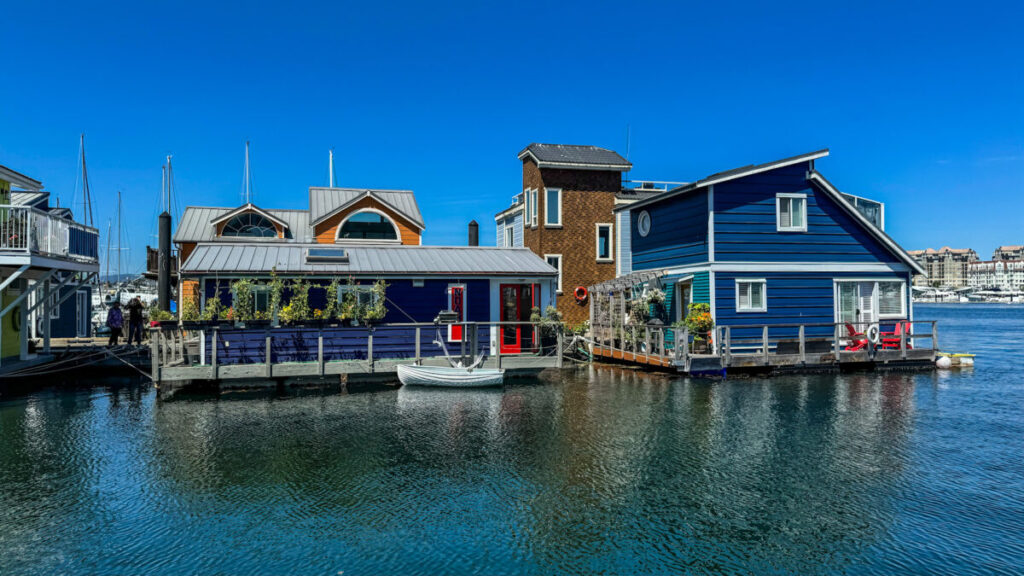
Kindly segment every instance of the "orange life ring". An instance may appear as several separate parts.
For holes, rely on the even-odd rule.
[[[574,292],[575,299],[578,303],[582,303],[586,300],[588,295],[587,290],[584,286],[577,286]]]

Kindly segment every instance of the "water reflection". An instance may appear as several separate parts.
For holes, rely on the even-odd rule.
[[[592,573],[781,573],[958,571],[999,572],[1021,548],[1016,536],[1024,493],[1019,452],[1021,387],[966,388],[978,375],[866,374],[702,381],[603,367],[589,367],[567,375],[517,382],[503,390],[402,389],[360,394],[236,395],[158,403],[144,387],[52,392],[0,402],[0,573],[212,573]]]

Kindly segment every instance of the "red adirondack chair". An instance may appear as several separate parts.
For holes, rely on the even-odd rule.
[[[900,321],[895,326],[893,332],[883,332],[879,335],[882,349],[900,349],[900,337],[901,331],[906,334],[905,344],[908,350],[912,348],[909,336],[911,333],[911,323]]]
[[[851,343],[844,349],[847,351],[856,351],[864,349],[868,344],[867,336],[863,333],[857,331],[852,324],[846,323],[846,327]]]

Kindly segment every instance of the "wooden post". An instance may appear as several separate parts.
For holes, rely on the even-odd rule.
[[[421,363],[421,327],[417,326],[415,329],[415,364],[420,365]]]
[[[897,326],[900,331],[900,345],[901,357],[904,361],[907,358],[906,333],[910,325],[904,326],[901,324]]]
[[[370,373],[374,372],[373,345],[373,330],[371,326],[368,330],[367,353],[367,357]]]
[[[833,332],[833,345],[835,360],[837,363],[841,363],[840,335],[840,324],[835,324]]]
[[[766,366],[770,364],[769,357],[769,340],[768,336],[769,330],[767,325],[765,325],[762,330],[763,360]]]
[[[318,376],[323,377],[325,373],[325,363],[323,351],[323,340],[322,331],[318,335]]]
[[[932,346],[933,350],[937,352],[940,350],[939,346],[937,324],[936,320],[931,322]]]
[[[806,364],[806,351],[805,330],[805,326],[800,324],[799,329],[799,348],[800,360],[802,364]]]
[[[556,352],[557,356],[557,367],[562,369],[563,365],[563,333],[561,327],[556,327],[557,339],[557,348]]]
[[[151,378],[156,384],[160,384],[161,378],[160,345],[160,331],[159,329],[155,332],[151,329],[150,347],[151,349]]]
[[[650,333],[650,329],[648,325],[645,325],[644,328],[645,332],[644,337],[644,343],[645,361],[649,361],[651,350]]]
[[[272,375],[272,338],[270,330],[268,329],[265,336],[265,376],[270,379]]]
[[[214,380],[218,380],[217,347],[217,334],[218,330],[215,326],[212,331],[211,340],[212,340],[211,344],[212,348],[211,353],[211,358],[212,376]]]
[[[501,353],[501,347],[503,335],[503,326],[499,323],[496,327],[496,346],[493,352],[495,356],[497,365],[496,368],[501,369],[502,358]]]
[[[723,343],[725,347],[725,358],[727,368],[731,363],[731,327],[726,325],[724,334],[725,334]]]

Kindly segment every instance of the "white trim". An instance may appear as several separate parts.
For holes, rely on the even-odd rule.
[[[765,278],[736,278],[734,281],[734,309],[736,313],[760,313],[767,312],[767,283]],[[760,307],[756,308],[751,307],[747,308],[740,308],[739,289],[740,284],[762,284],[762,302]],[[752,300],[752,290],[751,292],[751,302]]]
[[[220,223],[246,212],[254,212],[268,219],[273,223],[278,225],[287,230],[289,229],[287,222],[281,219],[251,203],[247,203],[224,214],[212,219],[210,223],[215,226]]]
[[[503,227],[503,241],[504,247],[508,248],[512,248],[515,244],[514,235],[514,229],[513,225],[509,224],[505,224]]]
[[[806,232],[808,228],[807,215],[808,217],[807,202],[807,197],[806,193],[777,193],[775,197],[776,213],[776,226],[778,232]],[[791,226],[783,226],[781,216],[781,201],[783,198],[788,199],[803,199],[802,206],[803,210],[801,226],[792,226],[793,214],[793,205],[790,201],[790,213]]]
[[[717,177],[713,176],[707,179],[678,187],[653,197],[638,201],[634,204],[637,208],[685,193],[724,182],[787,166],[815,160],[829,155],[829,151],[826,149],[769,163]]]
[[[548,263],[548,258],[558,258],[558,264],[557,271],[558,269],[557,282],[557,289],[556,294],[563,294],[563,284],[562,280],[564,268],[564,262],[562,254],[544,254],[545,263]]]
[[[0,165],[0,179],[6,181],[12,185],[31,192],[40,192],[43,186],[41,182],[4,166]]]
[[[841,322],[839,315],[839,309],[840,303],[838,289],[838,285],[842,283],[852,283],[858,285],[862,283],[874,283],[872,298],[874,309],[874,322],[889,320],[912,320],[912,303],[908,303],[908,283],[906,278],[895,277],[869,278],[833,278],[834,318],[836,323]],[[882,314],[880,308],[880,300],[881,294],[879,284],[883,282],[897,282],[901,284],[901,312],[897,314]],[[861,296],[858,288],[857,300],[859,305]]]
[[[421,222],[417,222],[412,216],[399,209],[391,203],[376,194],[376,192],[395,192],[404,193],[409,191],[391,190],[382,190],[376,191],[368,189],[360,195],[353,198],[339,206],[327,212],[309,224],[314,228],[328,219],[361,201],[365,199],[370,198],[378,202],[401,216],[422,232],[426,228]],[[358,189],[342,188],[310,188],[311,194],[314,189],[321,190],[329,190],[358,191]]]
[[[379,209],[369,207],[360,209],[349,214],[340,222],[336,228],[335,235],[335,243],[364,243],[381,244],[402,243],[402,238],[400,230],[392,217]],[[397,237],[393,240],[385,239],[344,239],[340,238],[340,232],[349,219],[357,215],[366,212],[375,213],[385,218],[392,226]]]
[[[615,260],[614,253],[614,227],[613,223],[595,223],[595,257],[597,262],[612,262]],[[609,256],[605,258],[600,257],[600,231],[602,227],[608,228],[608,250]]]
[[[876,238],[892,250],[895,254],[903,259],[915,273],[927,277],[927,271],[911,256],[885,233],[876,227],[843,197],[842,193],[828,182],[822,175],[815,171],[811,171],[807,179],[815,182],[827,193],[844,209],[856,219]]]
[[[864,273],[905,273],[909,270],[905,265],[884,263],[849,263],[827,262],[814,263],[804,262],[720,262],[708,263],[666,268],[666,272],[673,274],[705,271],[762,273],[769,272],[814,272],[827,273],[841,272]]]
[[[550,228],[553,227],[561,227],[563,223],[563,215],[562,211],[563,201],[563,192],[562,188],[552,187],[544,187],[545,196],[544,227]],[[550,194],[552,192],[557,192],[558,203],[557,201],[558,210],[557,214],[558,218],[556,222],[550,222],[551,211]]]
[[[707,196],[708,202],[708,258],[709,262],[715,262],[715,240],[714,221],[715,217],[714,206],[714,185],[708,187],[708,192]]]
[[[538,189],[532,187],[530,190],[531,197],[530,204],[531,211],[530,212],[530,224],[531,228],[537,228],[539,219],[538,216],[539,212],[538,203],[539,198]]]

